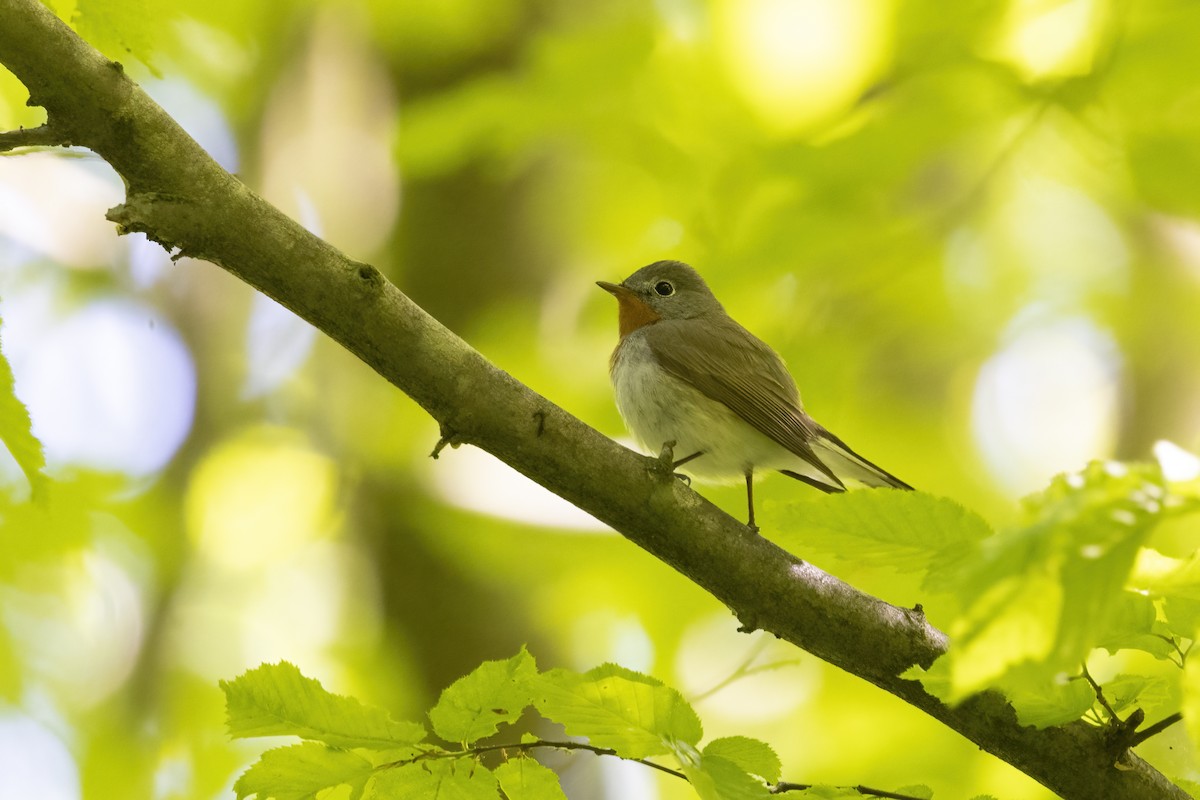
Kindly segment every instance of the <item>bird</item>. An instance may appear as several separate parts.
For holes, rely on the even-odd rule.
[[[661,260],[639,269],[619,284],[597,281],[597,285],[614,296],[619,304],[619,341],[610,358],[610,374],[618,410],[632,436],[650,453],[669,445],[673,467],[702,482],[725,483],[745,479],[749,528],[756,531],[753,488],[755,475],[772,469],[826,493],[846,492],[848,480],[868,486],[912,490],[911,486],[863,457],[805,412],[796,383],[777,352],[728,315],[697,270],[680,261]]]

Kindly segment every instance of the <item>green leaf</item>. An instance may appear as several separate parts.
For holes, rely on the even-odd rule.
[[[922,784],[903,786],[893,791],[897,794],[921,798],[923,800],[932,800],[934,793],[932,787]]]
[[[1166,635],[1194,639],[1200,628],[1200,601],[1178,596],[1166,596],[1162,603],[1165,631],[1161,631]]]
[[[509,800],[567,800],[555,772],[531,758],[514,758],[502,764],[494,770],[502,790]]]
[[[702,800],[763,800],[772,796],[766,786],[733,761],[719,756],[702,755],[698,764],[682,764],[681,768]]]
[[[42,471],[45,466],[44,454],[40,441],[33,435],[31,419],[27,408],[15,394],[15,380],[8,360],[0,350],[0,437],[30,483],[32,495],[36,498],[44,497],[46,478]]]
[[[1025,524],[980,542],[978,549],[943,577],[966,611],[947,631],[956,645],[941,660],[950,679],[948,700],[952,702],[999,680],[1009,669],[1023,669],[1021,680],[1049,682],[1062,673],[1073,674],[1087,654],[1102,641],[1107,641],[1113,618],[1122,610],[1123,590],[1142,542],[1164,512],[1166,491],[1160,471],[1154,466],[1093,462],[1081,473],[1056,477],[1047,490],[1024,500]]]
[[[612,749],[623,758],[639,758],[671,752],[676,741],[696,746],[703,735],[701,724],[695,712],[677,691],[648,676],[611,664],[604,664],[584,674],[558,669],[543,673],[535,683],[534,705],[543,716],[563,725],[568,734],[587,737],[592,745]]]
[[[1116,600],[1106,627],[1097,640],[1096,646],[1104,648],[1113,653],[1123,649],[1134,649],[1144,651],[1160,659],[1166,659],[1175,652],[1170,643],[1160,635],[1160,626],[1157,621],[1154,602],[1149,596],[1126,590]]]
[[[1006,674],[1001,686],[1017,712],[1018,719],[1021,724],[1042,728],[1066,723],[1078,719],[1091,708],[1096,701],[1094,690],[1084,679],[1074,679],[1046,680],[1041,672],[1030,665],[1023,665]]]
[[[435,733],[448,741],[471,742],[495,734],[501,722],[511,723],[519,718],[524,709],[531,701],[531,685],[538,673],[532,656],[524,648],[509,660],[486,661],[469,674],[457,680],[443,692],[436,706],[428,713]]]
[[[1200,742],[1200,659],[1193,658],[1186,661],[1183,673],[1181,710],[1189,737],[1193,743]]]
[[[1102,687],[1106,698],[1113,710],[1119,714],[1135,707],[1141,708],[1146,714],[1149,721],[1153,723],[1155,714],[1166,714],[1178,710],[1179,695],[1176,690],[1178,683],[1162,675],[1142,675],[1122,673],[1105,682]]]
[[[269,750],[263,753],[258,761],[244,772],[233,786],[238,798],[256,797],[260,800],[312,800],[320,790],[345,784],[350,786],[350,800],[361,798],[366,783],[373,771],[372,763],[350,751],[333,749],[317,742],[305,742],[297,745]]]
[[[894,491],[874,491],[819,495],[806,501],[780,506],[768,503],[764,511],[767,529],[780,532],[777,538],[781,546],[805,552],[816,550],[870,566],[886,566],[902,571],[928,570],[935,574],[961,559],[992,533],[990,526],[979,516],[951,500],[920,492]]]
[[[83,38],[113,60],[127,61],[129,56],[135,57],[148,67],[156,77],[161,77],[151,60],[155,43],[167,30],[173,15],[164,15],[161,3],[151,7],[149,0],[77,0],[75,13],[70,21]]]
[[[489,770],[471,759],[462,758],[451,760],[433,760],[381,770],[368,785],[365,800],[471,800],[498,800],[498,788],[496,776]]]
[[[732,736],[712,740],[703,749],[703,756],[708,757],[720,757],[732,762],[750,774],[757,775],[770,782],[778,781],[781,774],[781,764],[777,755],[769,745],[759,740],[742,736]]]
[[[863,795],[854,788],[820,784],[818,784],[799,792],[798,795],[806,800],[813,798],[819,798],[819,800],[862,800]]]
[[[391,749],[417,743],[425,737],[424,727],[415,723],[394,721],[385,710],[364,705],[355,699],[328,693],[316,680],[304,677],[296,666],[286,662],[261,666],[247,672],[231,682],[222,681],[221,686],[226,696],[227,727],[233,738],[278,735],[293,735],[343,748]]]

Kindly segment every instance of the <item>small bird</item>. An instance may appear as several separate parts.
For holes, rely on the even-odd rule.
[[[693,267],[678,261],[658,261],[635,272],[620,284],[597,281],[598,286],[615,296],[619,304],[619,342],[611,357],[610,372],[619,412],[632,434],[649,451],[669,444],[680,458],[673,463],[700,481],[726,482],[745,478],[750,527],[755,530],[753,484],[756,470],[775,470],[827,493],[846,491],[846,478],[870,486],[912,490],[910,486],[861,456],[804,412],[797,387],[779,354],[731,318]]]

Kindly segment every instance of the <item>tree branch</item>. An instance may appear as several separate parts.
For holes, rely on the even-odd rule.
[[[115,64],[86,44],[37,0],[0,0],[0,61],[28,87],[32,103],[46,108],[49,127],[103,157],[127,182],[126,202],[107,214],[122,233],[141,231],[174,253],[211,261],[282,303],[348,349],[417,402],[459,441],[481,448],[606,523],[713,594],[734,611],[746,629],[764,629],[904,699],[1068,799],[1186,798],[1185,794],[1134,754],[1116,770],[1101,730],[1082,722],[1041,730],[1019,726],[1014,711],[999,693],[985,692],[951,708],[925,692],[919,683],[897,677],[913,664],[927,666],[947,649],[947,638],[915,610],[898,608],[862,593],[761,538],[644,458],[609,440],[497,368],[409,300],[374,267],[351,260],[279,212],[222,169]]]
[[[20,128],[16,130],[0,132],[0,154],[17,148],[28,147],[49,147],[68,146],[72,143],[52,126],[46,124],[31,128]]]

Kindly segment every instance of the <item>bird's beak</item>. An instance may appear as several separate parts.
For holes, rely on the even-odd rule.
[[[615,284],[604,281],[596,281],[598,286],[619,299],[623,297],[627,297],[633,294],[631,290],[621,284]]]

